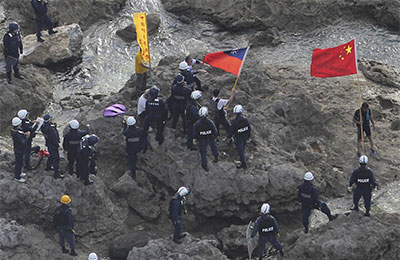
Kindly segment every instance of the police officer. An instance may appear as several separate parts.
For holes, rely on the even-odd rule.
[[[330,210],[325,202],[320,201],[318,197],[318,191],[314,186],[312,182],[314,178],[312,172],[306,172],[304,176],[304,183],[298,187],[298,200],[302,205],[302,219],[304,227],[304,232],[308,234],[309,217],[312,209],[316,209],[320,210],[327,215],[330,221],[336,219],[338,215],[332,215]]]
[[[179,65],[179,75],[183,76],[185,84],[185,87],[189,89],[191,91],[195,90],[195,79],[191,71],[189,71],[190,68],[187,62],[186,61],[182,61]],[[178,78],[176,77],[174,81],[173,85],[177,83]]]
[[[169,216],[173,224],[174,228],[173,241],[179,244],[183,242],[180,240],[186,236],[186,234],[181,234],[182,228],[182,211],[183,211],[185,215],[187,213],[185,207],[186,196],[189,194],[189,189],[185,187],[180,187],[176,193],[172,198],[169,205]]]
[[[61,215],[59,226],[58,224],[57,228],[59,239],[59,244],[61,247],[64,254],[70,253],[71,256],[77,256],[77,253],[75,251],[75,239],[74,222],[72,214],[72,211],[70,207],[71,198],[67,195],[63,195],[60,200],[61,204],[56,209],[56,215],[59,211]],[[65,241],[66,239],[70,247],[71,251],[67,250],[65,247]]]
[[[357,155],[360,159],[361,155],[362,141],[362,135],[365,133],[369,141],[371,149],[371,153],[372,155],[376,155],[376,151],[374,147],[374,145],[371,134],[371,130],[370,123],[372,123],[372,128],[375,129],[375,123],[373,119],[371,111],[369,108],[369,104],[365,102],[364,102],[361,107],[361,113],[359,108],[356,110],[353,117],[353,121],[356,125],[357,129],[358,142],[357,143]],[[363,133],[361,133],[361,124],[362,126]]]
[[[181,75],[176,76],[178,77],[176,85],[173,85],[171,90],[172,104],[172,108],[171,112],[172,116],[172,128],[175,129],[180,115],[182,119],[182,123],[184,132],[186,132],[186,121],[185,112],[186,106],[191,94],[190,90],[184,87],[184,77]]]
[[[45,138],[46,143],[45,144],[47,147],[50,154],[48,158],[46,167],[46,171],[54,170],[54,178],[64,178],[64,174],[60,174],[59,167],[60,158],[59,153],[59,149],[58,151],[60,141],[59,134],[57,129],[57,125],[51,121],[52,119],[51,115],[49,114],[45,114],[43,118],[44,119],[44,123],[42,127],[41,126],[41,131],[43,134]]]
[[[37,41],[40,42],[44,42],[44,41],[41,37],[41,32],[44,26],[46,26],[48,30],[49,35],[57,33],[58,32],[53,30],[54,25],[52,21],[48,16],[47,14],[48,8],[47,9],[48,1],[49,0],[32,0],[31,3],[32,6],[36,16],[37,30],[36,34],[37,36]]]
[[[23,110],[18,111],[17,115],[22,121],[22,128],[24,133],[29,132],[30,132],[30,135],[28,139],[27,138],[27,143],[25,148],[24,157],[24,168],[27,170],[32,170],[32,168],[30,165],[30,161],[32,146],[32,140],[35,136],[35,133],[38,127],[38,121],[31,121],[29,118],[29,113],[28,111],[23,109]]]
[[[356,187],[353,192],[353,200],[354,206],[350,209],[357,211],[359,210],[358,204],[361,197],[363,197],[366,210],[365,216],[370,216],[371,201],[372,193],[372,189],[376,189],[377,185],[375,179],[374,174],[372,170],[366,166],[368,162],[368,157],[364,155],[359,158],[360,167],[355,169],[352,174],[349,182],[348,191],[351,192],[352,190],[352,185],[356,183]]]
[[[99,140],[99,139],[96,135],[92,134],[93,135],[88,135],[84,137],[80,143],[80,147],[78,148],[77,159],[77,171],[78,177],[79,177],[84,181],[84,185],[87,186],[93,184],[93,181],[89,179],[89,175],[91,171],[91,164],[93,163],[92,160],[94,160],[94,146]]]
[[[243,111],[243,107],[240,105],[236,105],[233,110],[233,112],[236,116],[236,118],[231,121],[231,124],[228,135],[228,140],[232,140],[231,139],[233,135],[234,139],[235,145],[239,154],[241,164],[236,168],[242,168],[246,169],[247,167],[245,155],[245,148],[247,141],[249,138],[251,134],[251,127],[247,119],[242,116]]]
[[[186,141],[187,148],[191,150],[195,150],[195,148],[193,145],[193,129],[195,122],[197,122],[200,118],[199,114],[199,110],[201,106],[199,102],[202,97],[202,93],[200,91],[196,90],[191,93],[191,100],[190,100],[186,109],[186,115],[188,128],[187,135],[187,143]]]
[[[258,231],[259,235],[258,244],[259,256],[259,260],[263,258],[265,247],[267,242],[270,242],[274,247],[280,254],[282,257],[284,254],[283,249],[277,237],[280,231],[278,224],[276,220],[270,213],[270,206],[268,203],[264,203],[261,208],[261,216],[257,218],[251,236],[253,239],[256,235]]]
[[[201,82],[197,76],[196,75],[200,72],[205,72],[207,71],[202,69],[196,70],[193,69],[193,64],[204,64],[201,60],[193,59],[190,55],[185,58],[185,62],[188,64],[188,68],[187,70],[192,73],[194,81],[196,84],[196,89],[202,91]]]
[[[210,101],[210,113],[215,124],[219,135],[220,135],[220,125],[222,125],[226,131],[227,135],[228,134],[230,126],[228,121],[227,121],[225,108],[228,104],[232,102],[234,93],[233,91],[228,99],[221,99],[220,96],[221,92],[220,89],[216,89],[214,90],[213,91],[213,96],[211,100]]]
[[[67,152],[68,166],[68,170],[71,175],[74,173],[74,165],[77,160],[77,151],[79,147],[82,137],[90,133],[90,127],[89,123],[87,126],[87,130],[79,130],[79,123],[77,120],[73,120],[69,122],[70,130],[64,137],[63,140],[63,149]]]
[[[194,124],[193,131],[194,138],[198,141],[198,145],[201,158],[201,166],[205,171],[209,171],[207,164],[207,146],[209,145],[214,156],[214,163],[218,162],[218,153],[216,144],[215,139],[218,135],[217,130],[213,121],[207,118],[208,112],[207,107],[201,107],[199,113],[200,119]]]
[[[23,53],[23,46],[19,30],[20,30],[19,25],[15,22],[11,22],[9,25],[9,31],[4,35],[3,40],[3,53],[5,57],[6,67],[7,81],[10,85],[12,82],[11,78],[12,70],[14,70],[14,76],[19,79],[23,79],[19,72],[18,62],[19,58],[19,55]]]
[[[11,135],[13,140],[13,144],[15,159],[15,171],[14,169],[15,177],[15,181],[22,183],[24,183],[25,179],[21,177],[26,177],[26,173],[21,173],[22,169],[23,162],[23,158],[27,143],[30,136],[30,132],[23,132],[22,125],[22,121],[19,117],[14,117],[12,120],[12,125],[13,127],[11,131]]]
[[[130,166],[131,175],[133,179],[136,179],[136,172],[137,154],[142,151],[145,153],[147,150],[148,143],[147,138],[147,132],[142,129],[136,127],[136,119],[132,116],[127,118],[126,123],[127,127],[124,130],[123,134],[126,138],[126,151],[128,155]]]
[[[146,102],[146,111],[148,111],[148,114],[145,120],[144,126],[144,130],[147,132],[151,124],[156,124],[157,133],[156,134],[156,142],[157,140],[160,146],[164,141],[164,137],[163,133],[165,126],[165,122],[167,118],[168,114],[164,101],[158,97],[159,89],[153,85],[149,92],[150,98]]]

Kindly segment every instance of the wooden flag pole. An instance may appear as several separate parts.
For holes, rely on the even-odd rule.
[[[357,72],[358,93],[359,95],[359,104],[360,120],[360,126],[361,136],[362,152],[364,152],[364,142],[363,127],[362,116],[362,112],[361,95],[361,90],[359,76]]]

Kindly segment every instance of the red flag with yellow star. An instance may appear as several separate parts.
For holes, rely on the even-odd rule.
[[[311,76],[318,77],[331,77],[344,76],[358,73],[357,64],[357,59],[356,46],[355,39],[347,43],[336,47],[325,49],[314,49],[313,51],[311,67]]]

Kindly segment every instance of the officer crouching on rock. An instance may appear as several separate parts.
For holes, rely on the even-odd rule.
[[[177,192],[172,198],[169,205],[169,217],[173,223],[174,229],[173,241],[179,244],[183,242],[180,240],[186,236],[186,234],[181,234],[182,226],[182,211],[183,211],[185,215],[186,213],[185,205],[186,197],[189,193],[190,192],[188,188],[184,187],[180,187]]]

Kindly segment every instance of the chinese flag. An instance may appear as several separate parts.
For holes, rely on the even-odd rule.
[[[336,47],[325,49],[314,49],[313,52],[311,66],[311,76],[318,77],[329,77],[344,76],[358,73],[357,64],[357,59],[355,39],[347,43]]]

